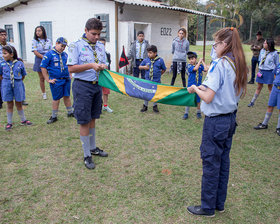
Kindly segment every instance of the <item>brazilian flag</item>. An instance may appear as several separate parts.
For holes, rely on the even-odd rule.
[[[98,83],[99,85],[110,89],[117,92],[133,97],[153,102],[172,105],[183,106],[195,107],[197,105],[196,100],[196,93],[189,93],[186,88],[172,86],[158,83],[147,80],[145,80],[127,75],[122,74],[108,70],[104,70],[100,72]]]

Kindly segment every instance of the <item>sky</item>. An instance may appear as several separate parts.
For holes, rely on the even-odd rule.
[[[205,4],[207,1],[208,0],[199,0],[200,3]]]

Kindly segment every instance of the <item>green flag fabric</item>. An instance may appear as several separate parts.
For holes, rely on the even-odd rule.
[[[110,89],[117,92],[133,97],[153,102],[172,105],[193,107],[197,106],[195,93],[189,93],[186,88],[172,86],[158,83],[147,80],[145,80],[127,75],[115,72],[108,70],[104,70],[100,72],[98,81],[99,85]]]

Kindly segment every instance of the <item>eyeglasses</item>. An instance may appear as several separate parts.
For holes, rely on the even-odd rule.
[[[222,43],[222,41],[220,41],[212,45],[214,49],[216,49],[218,44]]]

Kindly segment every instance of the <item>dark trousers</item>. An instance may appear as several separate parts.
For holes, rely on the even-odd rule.
[[[253,56],[251,60],[251,64],[252,68],[251,66],[252,71],[251,76],[251,80],[249,81],[255,81],[255,72],[257,64],[259,65],[258,57],[254,56]]]
[[[144,79],[145,79],[145,70],[140,70],[139,67],[141,63],[143,60],[136,59],[136,67],[133,67],[133,76],[139,78],[139,73],[141,73],[141,78]]]
[[[182,66],[181,75],[183,87],[186,87],[186,80],[185,76],[186,62],[182,62]],[[173,62],[173,76],[171,81],[171,85],[173,86],[175,82],[177,75],[177,62]]]
[[[1,88],[2,80],[0,78],[0,106],[1,108],[3,103],[2,99]]]
[[[214,117],[205,117],[204,125],[203,129],[202,142],[200,148],[203,168],[203,172],[201,188],[201,208],[209,212],[213,212],[216,208],[221,210],[224,209],[224,206],[227,194],[227,188],[229,176],[230,162],[229,156],[232,143],[232,139],[236,128],[236,117],[235,112],[227,115],[222,115]]]

